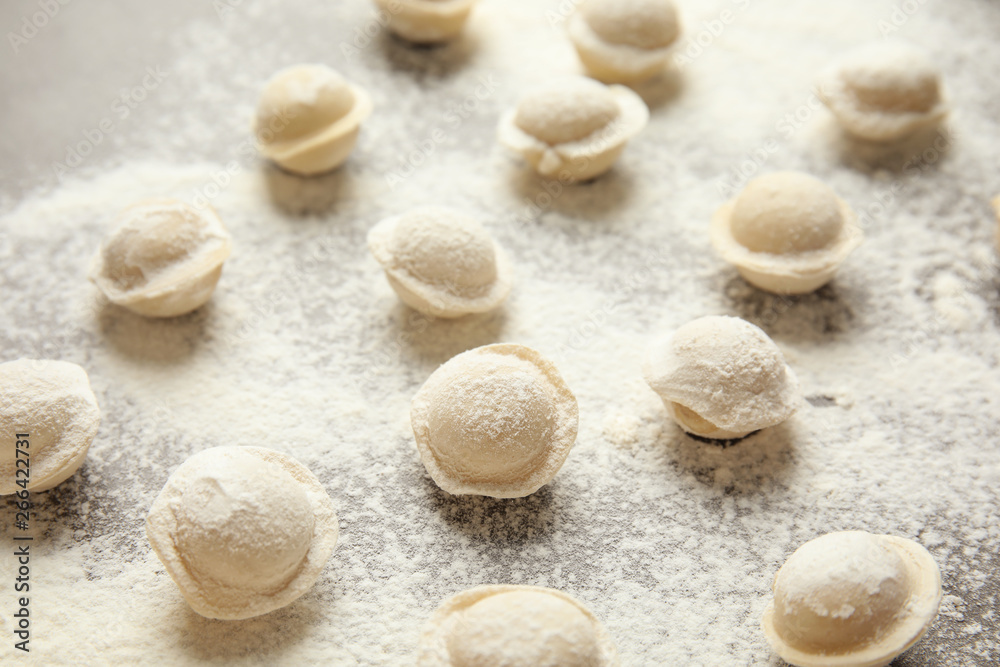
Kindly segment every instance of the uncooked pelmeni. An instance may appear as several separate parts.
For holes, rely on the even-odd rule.
[[[903,138],[923,128],[938,124],[949,112],[942,91],[940,72],[924,51],[908,43],[896,40],[884,40],[861,47],[850,53],[823,76],[818,87],[818,94],[847,132],[860,138],[880,142],[892,141]]]
[[[375,0],[376,5],[382,10],[387,18],[389,30],[398,36],[408,41],[419,44],[433,44],[452,40],[460,34],[477,0]]]
[[[76,364],[60,361],[23,359],[0,364],[0,495],[8,495],[24,490],[35,492],[48,490],[72,476],[83,462],[100,425],[100,412],[86,372]],[[24,456],[18,456],[17,449],[22,449],[27,456],[27,471]],[[27,445],[17,448],[17,440],[27,441]],[[17,434],[25,434],[27,438],[20,438]],[[27,480],[23,485],[17,482]]]
[[[142,315],[154,317],[171,317],[181,315],[197,309],[209,300],[221,276],[223,264],[231,252],[231,239],[218,216],[212,208],[200,210],[180,201],[171,199],[153,199],[140,202],[125,209],[118,217],[115,228],[105,240],[91,265],[89,277],[112,302]]]
[[[263,448],[226,446],[207,449],[187,459],[169,478],[153,504],[146,521],[146,533],[155,552],[193,610],[206,617],[233,620],[261,615],[290,604],[313,586],[335,546],[339,527],[333,504],[320,482],[305,466],[285,454]]]
[[[540,586],[481,586],[461,592],[445,601],[431,617],[421,637],[417,667],[616,667],[620,664],[613,641],[597,618],[578,600],[560,591],[541,587]]]
[[[646,80],[661,72],[670,61],[670,50],[680,34],[681,26],[676,5],[673,0],[586,0],[568,22],[569,36],[582,62],[590,75],[603,81],[615,83],[631,83]]]
[[[540,175],[568,183],[592,179],[610,169],[623,150],[628,140],[640,132],[648,122],[649,111],[642,99],[630,89],[620,85],[606,86],[597,81],[583,77],[567,77],[552,81],[525,94],[514,110],[508,112],[501,119],[498,132],[501,143],[522,156]]]
[[[266,83],[258,104],[255,123],[255,133],[260,143],[262,154],[286,170],[297,174],[309,176],[333,170],[345,162],[355,146],[362,123],[370,114],[373,106],[370,97],[365,90],[346,81],[339,73],[322,64],[300,64],[279,71]]]
[[[671,417],[688,433],[711,439],[738,439],[760,429],[776,425],[788,419],[800,406],[802,400],[796,375],[786,364],[781,351],[761,329],[739,318],[726,316],[710,316],[694,320],[648,348],[643,373],[648,384],[663,400]]]
[[[851,208],[828,186],[812,176],[796,172],[776,172],[753,179],[736,198],[718,209],[711,222],[711,241],[717,252],[727,261],[735,265],[745,280],[758,288],[780,294],[800,294],[814,291],[831,280],[844,260],[863,241],[863,233]]]
[[[510,263],[505,253],[476,219],[451,209],[426,207],[385,219],[372,228],[368,236],[368,245],[376,260],[382,265],[391,286],[405,303],[424,314],[445,318],[489,311],[500,305],[510,292],[512,279]]]
[[[532,349],[516,344],[498,344],[484,346],[459,354],[438,368],[413,398],[411,409],[411,423],[420,456],[428,472],[439,487],[451,494],[470,494],[506,498],[527,496],[551,480],[562,466],[576,440],[578,424],[578,409],[576,400],[553,364]]]
[[[779,570],[773,584],[774,598],[763,613],[762,626],[768,641],[781,658],[797,667],[881,667],[887,665],[921,638],[935,618],[942,595],[940,570],[926,549],[912,540],[857,531],[831,533],[807,542],[796,550]]]

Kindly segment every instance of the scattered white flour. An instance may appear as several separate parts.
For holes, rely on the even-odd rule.
[[[1,219],[3,359],[49,357],[80,363],[89,373],[104,418],[87,460],[76,476],[34,501],[31,665],[411,665],[424,623],[445,597],[479,584],[539,585],[567,591],[594,612],[614,639],[624,666],[777,664],[758,625],[775,572],[797,546],[830,530],[855,529],[916,539],[940,563],[948,609],[901,665],[987,666],[1000,660],[997,417],[1000,413],[1000,290],[989,198],[1000,191],[996,170],[999,69],[981,64],[1000,61],[1000,7],[980,0],[927,3],[900,18],[891,0],[793,4],[776,0],[679,2],[685,30],[675,48],[688,59],[675,76],[641,87],[652,117],[608,175],[585,187],[544,183],[495,143],[496,122],[529,86],[580,68],[556,1],[479,2],[461,40],[437,50],[404,48],[380,29],[369,3],[240,2],[221,20],[211,11],[174,34],[170,74],[132,124],[114,136],[116,157],[68,174],[60,185],[28,194]],[[172,470],[193,453],[218,445],[260,445],[288,453],[316,473],[338,508],[341,541],[315,587],[289,607],[246,621],[211,621],[192,613],[142,534],[146,512]],[[523,499],[451,498],[433,485],[418,457],[407,417],[411,399],[438,364],[467,349],[492,342],[522,342],[554,361],[580,403],[578,444],[552,483]],[[809,403],[788,421],[725,450],[683,436],[641,377],[642,352],[658,334],[712,313],[742,316],[766,330],[795,369]],[[712,252],[707,232],[713,211],[757,174],[779,169],[808,171],[827,183],[856,210],[867,237],[830,285],[809,296],[779,297],[753,290]],[[87,264],[116,210],[149,196],[211,200],[233,237],[233,253],[207,306],[177,320],[150,320],[104,304],[85,278]],[[482,220],[511,256],[517,285],[502,309],[453,322],[429,320],[402,306],[365,248],[366,232],[379,220],[427,203],[458,208]],[[849,142],[812,92],[815,74],[842,53],[900,23],[898,35],[930,47],[944,75],[954,113],[930,144],[879,149]],[[343,170],[311,180],[297,179],[253,158],[246,145],[260,85],[278,68],[298,62],[325,62],[371,91],[375,108]],[[0,556],[0,662],[11,661],[12,557]],[[0,544],[12,545],[12,520],[3,520]]]

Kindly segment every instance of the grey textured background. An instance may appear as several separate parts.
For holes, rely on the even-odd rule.
[[[526,84],[574,64],[544,16],[560,3],[483,1],[467,38],[442,50],[413,50],[380,33],[352,59],[339,49],[372,19],[368,3],[242,2],[221,16],[209,1],[160,3],[73,0],[16,53],[1,45],[0,209],[4,217],[0,348],[6,357],[58,355],[88,368],[104,410],[104,422],[87,464],[73,480],[37,500],[38,521],[49,546],[34,563],[43,578],[48,557],[61,568],[37,584],[38,650],[24,664],[407,664],[422,623],[443,596],[478,583],[535,583],[560,587],[584,599],[615,635],[626,665],[776,664],[755,626],[774,570],[800,542],[828,530],[856,527],[905,535],[926,542],[943,568],[949,604],[925,640],[894,664],[910,666],[998,664],[998,370],[1000,305],[988,197],[1000,193],[996,172],[1000,6],[984,0],[922,3],[900,32],[936,53],[955,102],[954,140],[874,221],[867,240],[831,288],[786,301],[748,289],[708,248],[703,229],[733,168],[772,138],[778,146],[765,167],[806,169],[826,179],[860,211],[872,211],[876,189],[903,178],[903,166],[927,147],[919,142],[884,152],[841,141],[822,111],[806,110],[801,130],[783,138],[777,121],[805,105],[814,69],[855,42],[879,37],[877,19],[890,17],[898,3],[701,3],[679,2],[691,34],[729,7],[737,18],[680,77],[643,90],[654,118],[615,171],[592,185],[568,189],[543,211],[521,215],[526,201],[544,201],[545,186],[492,146],[496,118]],[[213,201],[236,236],[236,250],[212,305],[177,321],[152,323],[100,304],[91,313],[82,271],[120,200],[121,165],[223,165],[244,138],[257,89],[271,71],[293,62],[323,60],[372,88],[377,108],[348,167],[306,183],[250,160],[236,185]],[[144,509],[184,456],[207,445],[272,443],[278,418],[240,421],[259,397],[261,408],[315,423],[322,438],[279,442],[318,474],[339,507],[344,533],[325,578],[304,600],[275,614],[236,625],[204,621],[187,610],[151,556],[141,530]],[[450,498],[433,488],[416,460],[404,420],[409,398],[438,363],[477,344],[522,341],[556,358],[581,401],[581,442],[555,482],[530,498],[512,502]],[[715,311],[741,315],[764,326],[799,371],[812,404],[793,422],[723,452],[687,439],[671,427],[636,377],[642,348],[653,334]],[[364,250],[364,232],[378,217],[428,199],[478,210],[521,267],[512,302],[499,314],[457,323],[424,322],[399,306]],[[94,178],[94,199],[37,234],[19,205],[61,196],[53,166],[152,65],[171,72],[165,84],[122,120],[70,178],[77,196]],[[397,190],[384,177],[492,72],[501,83]],[[0,5],[0,28],[14,30],[40,6],[21,0]],[[191,198],[197,175],[162,184],[163,193]],[[10,661],[9,598],[3,596],[1,660]],[[10,544],[11,528],[5,519],[0,544]]]

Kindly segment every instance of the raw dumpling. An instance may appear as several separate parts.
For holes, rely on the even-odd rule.
[[[313,587],[336,544],[338,533],[337,516],[331,500],[320,482],[305,466],[285,454],[263,448],[226,446],[207,449],[187,459],[170,477],[151,507],[146,523],[146,532],[155,552],[193,610],[205,617],[232,620],[261,615],[290,604]]]
[[[788,419],[802,403],[799,385],[794,372],[787,366],[780,350],[761,329],[739,318],[724,316],[710,316],[695,320],[683,326],[670,336],[655,343],[647,353],[644,371],[646,382],[663,400],[668,412],[681,428],[692,434],[709,439],[738,439],[760,429],[776,425]]]
[[[76,364],[60,361],[23,359],[0,364],[0,495],[10,495],[21,491],[38,492],[53,488],[73,475],[83,462],[100,425],[100,412],[86,371]],[[19,449],[28,456],[26,465],[24,456],[16,454]]]
[[[597,618],[578,600],[557,590],[532,586],[480,586],[460,593],[445,601],[432,616],[421,638],[418,667],[618,667],[619,663],[614,644]]]
[[[780,294],[800,294],[814,291],[833,279],[842,262],[862,242],[863,234],[852,209],[828,186],[812,176],[796,172],[777,172],[753,179],[739,195],[716,212],[711,225],[711,240],[717,252],[736,267],[747,282],[761,289]]]
[[[476,348],[456,356],[437,369],[414,397],[411,408],[411,422],[420,456],[428,472],[440,488],[452,494],[470,494],[506,498],[527,496],[551,480],[562,466],[576,440],[578,421],[578,403],[553,364],[532,349],[515,344],[498,344]]]
[[[118,218],[115,229],[106,239],[91,265],[90,278],[112,302],[139,314],[152,317],[175,317],[192,311],[203,305],[210,299],[221,276],[223,264],[231,252],[231,239],[213,208],[199,210],[181,201],[170,199],[154,199],[140,202],[125,209]]]
[[[422,313],[436,317],[449,318],[492,310],[502,303],[511,290],[512,270],[506,254],[477,220],[464,214],[444,208],[421,208],[383,220],[370,231],[368,237],[369,249],[385,271],[388,282],[406,304]]]
[[[792,554],[778,572],[773,584],[774,598],[765,610],[762,625],[769,643],[784,660],[798,667],[884,667],[919,640],[935,618],[942,595],[939,569],[926,549],[912,540],[857,531],[831,533],[807,542]]]
[[[606,86],[597,81],[583,77],[566,77],[529,91],[520,101],[515,109],[502,117],[499,128],[499,138],[502,144],[520,155],[542,176],[568,183],[590,180],[609,170],[622,152],[628,140],[640,132],[648,123],[649,111],[642,99],[631,90],[623,86]]]

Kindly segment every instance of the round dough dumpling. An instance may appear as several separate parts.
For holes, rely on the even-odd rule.
[[[552,81],[525,94],[516,107],[501,118],[498,136],[502,144],[520,155],[542,176],[568,183],[588,180],[597,177],[611,168],[622,152],[627,142],[647,125],[649,110],[637,94],[623,85],[606,86],[597,81],[583,77],[567,77]]]
[[[443,208],[425,207],[385,219],[372,228],[368,236],[369,249],[381,265],[392,288],[407,305],[424,314],[437,317],[450,318],[493,310],[507,298],[512,284],[512,270],[506,254],[477,220],[459,212]]]
[[[801,294],[814,291],[832,280],[843,261],[862,241],[863,233],[850,206],[836,195],[830,187],[812,176],[797,172],[776,172],[753,179],[738,196],[718,209],[711,222],[711,241],[717,252],[727,261],[735,266],[746,281],[760,289],[779,294]]]
[[[452,40],[460,34],[477,0],[375,0],[375,4],[383,11],[388,20],[388,27],[392,33],[403,39],[416,44],[436,44]]]
[[[421,637],[418,667],[482,667],[500,665],[507,667],[616,667],[620,665],[614,644],[597,618],[578,600],[557,590],[531,586],[480,586],[460,593],[446,600],[431,617]]]
[[[346,81],[339,73],[323,64],[300,64],[279,71],[266,83],[258,104],[255,123],[255,132],[260,143],[262,154],[289,172],[309,176],[334,170],[345,162],[355,146],[362,123],[372,112],[372,99],[363,89]]]
[[[924,51],[908,43],[897,40],[885,40],[860,47],[852,52],[825,74],[818,87],[818,94],[847,132],[861,139],[879,142],[888,142],[904,138],[923,128],[938,124],[949,112],[943,95],[940,72]]]
[[[590,75],[597,79],[612,83],[634,83],[648,79],[663,71],[671,59],[670,51],[682,31],[676,3],[672,0],[586,0],[568,22],[569,36],[582,62]]]
[[[662,399],[670,415],[683,430],[699,437],[724,440],[742,438],[756,431],[785,421],[800,407],[802,399],[796,374],[786,364],[780,349],[761,329],[739,318],[726,316],[710,316],[697,319],[681,327],[671,336],[658,341],[647,350],[643,373],[648,384]]]
[[[92,263],[89,276],[111,302],[142,315],[152,317],[173,317],[188,313],[202,306],[210,299],[221,276],[223,264],[231,252],[231,239],[215,211],[210,208],[199,210],[181,201],[170,199],[154,199],[140,202],[126,208],[119,216],[111,233],[105,240]]]
[[[514,343],[483,346],[457,355],[436,370],[414,397],[411,407],[411,423],[420,457],[434,482],[446,492],[457,495],[468,494],[507,498],[528,496],[549,482],[562,466],[576,440],[578,421],[578,403],[554,365],[532,349]]]
[[[316,582],[337,541],[338,525],[333,503],[316,477],[304,466],[285,454],[263,448],[226,446],[207,449],[189,458],[172,474],[151,507],[146,523],[146,533],[155,552],[193,610],[206,617],[228,620],[250,618],[284,607],[308,591]]]
[[[21,359],[0,364],[0,495],[10,495],[21,491],[38,492],[53,488],[73,475],[84,461],[100,425],[100,411],[86,371],[76,364],[61,361]],[[27,469],[23,466],[26,459],[29,463]]]
[[[942,595],[939,569],[926,549],[912,540],[857,531],[828,533],[799,547],[779,570],[773,584],[774,598],[763,613],[762,626],[768,641],[783,660],[798,667],[881,667],[887,665],[921,638],[935,618]]]

